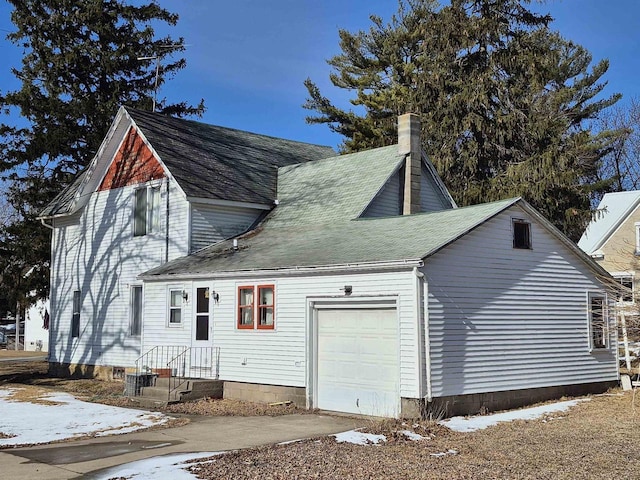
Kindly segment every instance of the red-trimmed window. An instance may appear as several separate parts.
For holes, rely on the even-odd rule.
[[[274,329],[274,308],[275,302],[274,293],[275,293],[273,285],[262,285],[257,287],[258,293],[258,316],[257,329]]]
[[[239,329],[254,329],[254,286],[240,286],[238,289],[238,316],[237,325]]]
[[[274,285],[260,285],[256,286],[238,286],[237,327],[240,329],[274,329],[275,321],[275,290]]]

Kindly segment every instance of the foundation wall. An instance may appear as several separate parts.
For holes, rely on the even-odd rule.
[[[297,407],[306,408],[306,389],[303,387],[292,387],[246,383],[225,381],[223,398],[260,403],[268,403],[292,401]]]
[[[605,392],[610,388],[617,386],[618,382],[614,381],[525,389],[507,391],[434,398],[432,402],[426,403],[418,399],[402,399],[401,413],[403,417],[412,418],[419,417],[444,418],[459,415],[472,415],[517,408],[549,400],[559,399],[564,396],[580,396]]]

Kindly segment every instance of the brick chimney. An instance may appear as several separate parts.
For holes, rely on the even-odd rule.
[[[421,153],[422,149],[420,140],[421,132],[420,118],[417,114],[407,113],[398,117],[398,143],[399,153],[406,156],[404,186],[404,200],[402,214],[407,215],[420,212],[421,210],[420,194],[421,176],[421,166],[422,162]]]

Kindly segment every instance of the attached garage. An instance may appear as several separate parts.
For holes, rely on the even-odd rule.
[[[316,306],[314,315],[316,340],[315,359],[315,386],[314,405],[321,409],[367,415],[397,417],[400,412],[399,371],[399,334],[397,310],[394,303],[390,305]]]

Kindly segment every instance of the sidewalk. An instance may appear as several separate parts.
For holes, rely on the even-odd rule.
[[[3,478],[44,478],[48,480],[64,480],[81,477],[92,478],[102,470],[126,463],[156,456],[178,453],[209,452],[233,450],[337,433],[362,426],[363,419],[323,415],[300,414],[272,417],[191,417],[191,423],[179,427],[161,430],[147,431],[80,441],[24,448],[0,450],[0,462]]]

